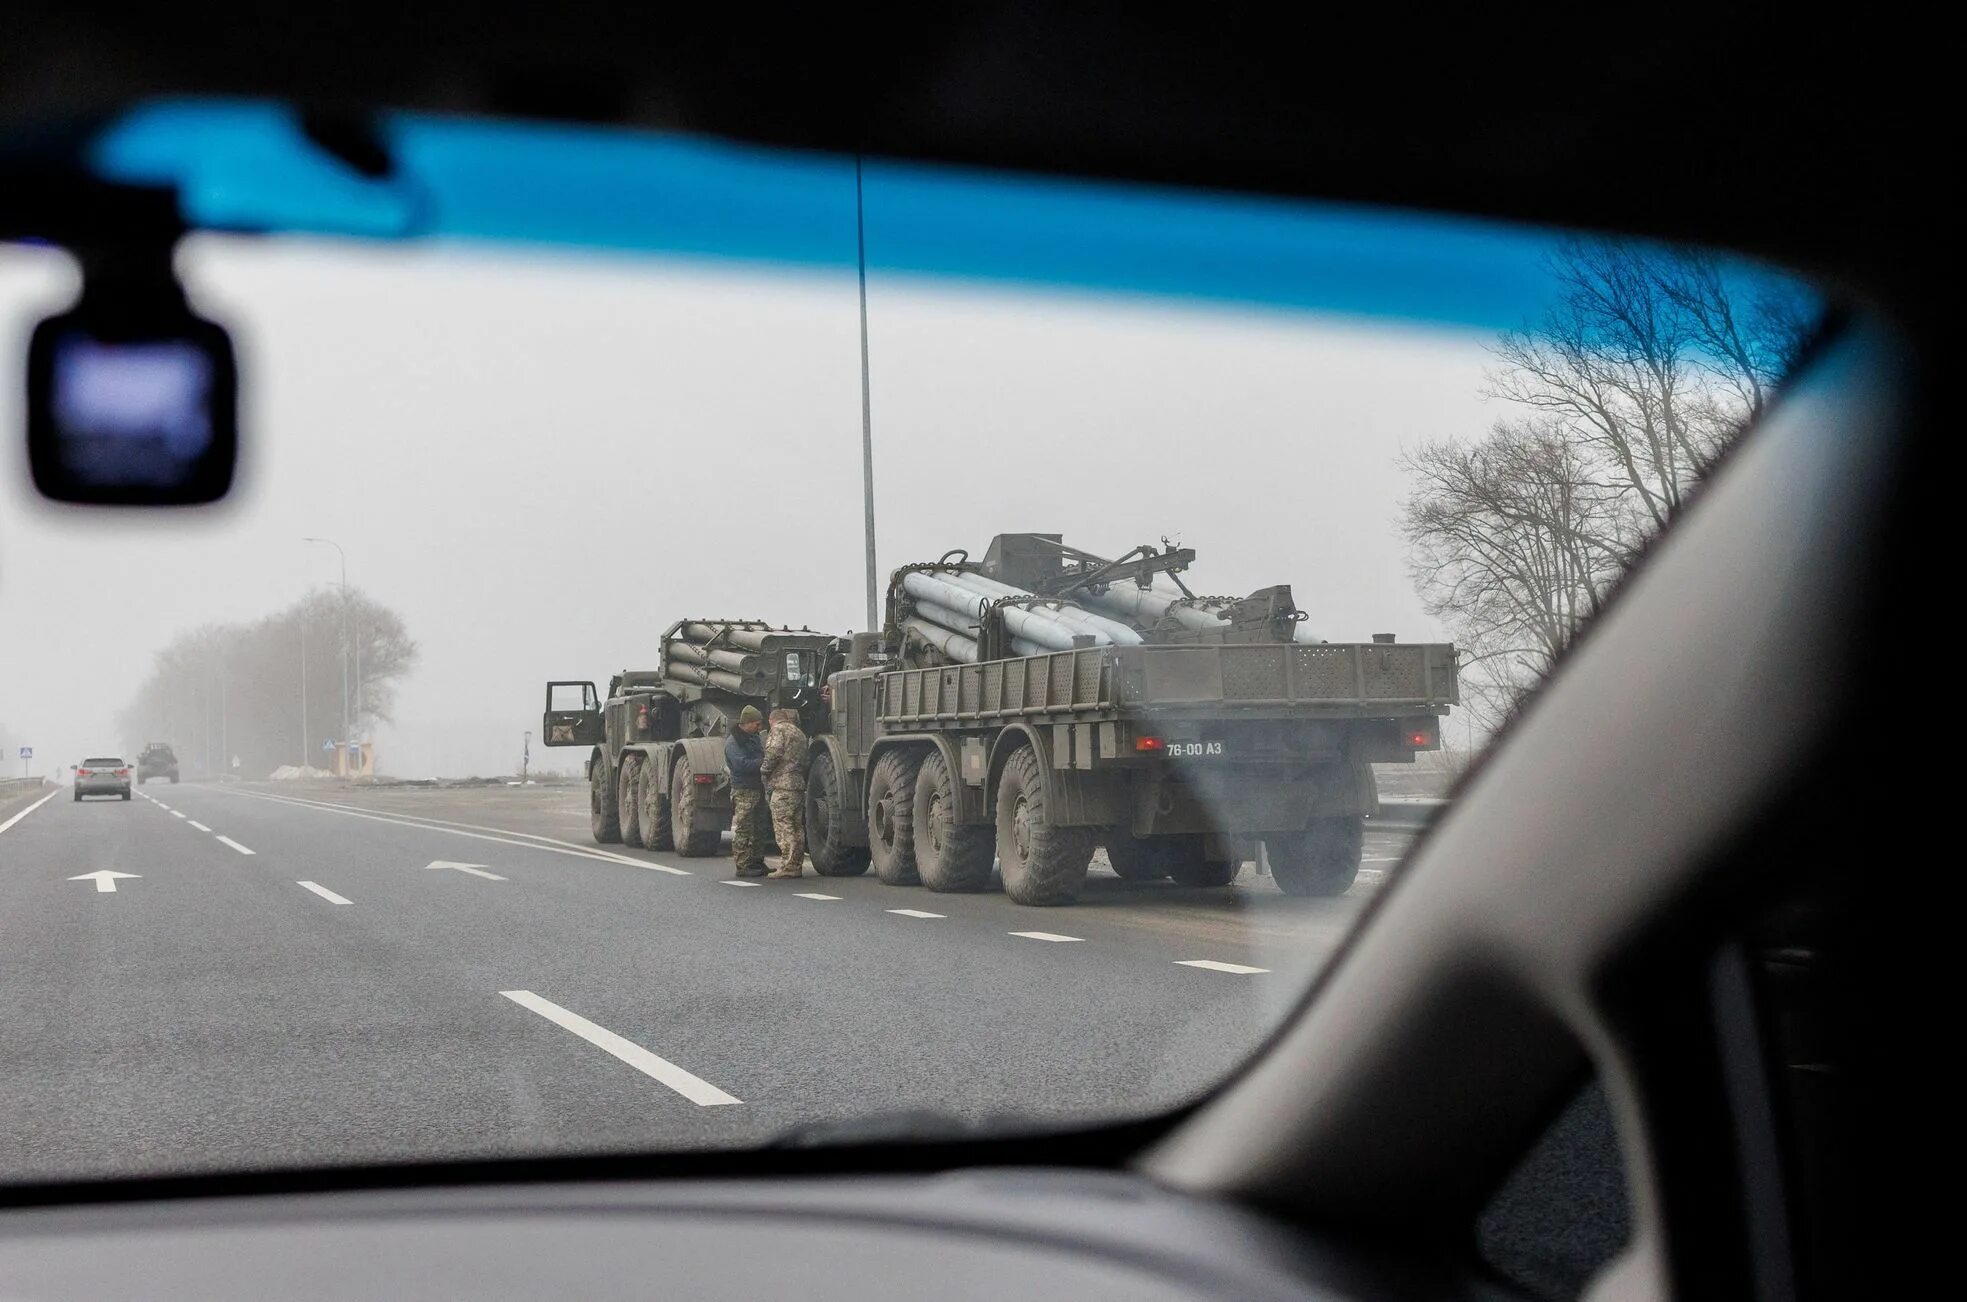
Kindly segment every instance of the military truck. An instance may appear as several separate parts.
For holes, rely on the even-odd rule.
[[[1000,534],[979,563],[961,551],[893,572],[879,638],[856,637],[829,684],[825,726],[815,734],[807,792],[807,843],[820,874],[857,875],[871,866],[884,881],[946,891],[983,891],[997,878],[1017,903],[1054,906],[1075,900],[1099,845],[1122,878],[1226,886],[1261,844],[1277,886],[1294,895],[1343,894],[1359,872],[1364,819],[1378,810],[1371,764],[1412,762],[1416,751],[1439,748],[1439,720],[1458,699],[1454,646],[1398,643],[1388,634],[1364,643],[1326,642],[1310,632],[1286,584],[1240,598],[1196,596],[1181,579],[1195,552],[1163,543],[1108,560],[1064,545],[1059,534]]]
[[[627,670],[613,676],[604,702],[591,681],[559,680],[548,683],[541,735],[545,746],[589,746],[590,827],[596,841],[703,856],[719,853],[722,833],[731,823],[731,801],[722,748],[743,707],[796,709],[810,732],[826,724],[821,688],[830,653],[838,664],[840,638],[806,629],[784,629],[756,620],[679,620],[664,633],[655,670]]]
[[[175,784],[179,781],[179,763],[171,746],[164,742],[153,741],[145,744],[137,759],[137,779],[139,786],[153,776],[167,778],[170,783]]]

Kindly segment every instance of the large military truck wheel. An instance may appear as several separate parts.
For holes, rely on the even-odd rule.
[[[174,772],[170,775],[168,780],[170,784],[174,785],[178,784],[179,780],[178,774]]]
[[[721,847],[721,828],[699,829],[695,828],[698,786],[695,781],[689,757],[685,753],[674,763],[670,793],[672,841],[676,852],[687,857],[705,857],[717,854]]]
[[[858,876],[865,873],[870,863],[869,847],[847,845],[839,838],[843,822],[841,810],[845,794],[831,754],[823,751],[813,762],[809,770],[805,801],[805,827],[808,851],[817,874],[828,877]]]
[[[1039,907],[1072,903],[1084,885],[1094,845],[1093,828],[1065,827],[1052,824],[1036,751],[1026,746],[1011,757],[999,781],[996,804],[996,842],[1005,892],[1017,903]]]
[[[847,822],[839,808],[847,799],[831,754],[821,750],[806,773],[806,854],[812,858],[812,870],[822,877],[858,877],[867,871],[867,846],[851,846],[841,839]]]
[[[1117,829],[1108,833],[1104,842],[1109,864],[1120,879],[1131,882],[1141,882],[1161,880],[1169,876],[1173,857],[1183,838],[1167,837],[1138,837]]]
[[[977,892],[989,888],[995,856],[995,828],[991,825],[959,824],[956,820],[958,801],[956,781],[940,751],[932,750],[923,760],[916,777],[914,793],[913,827],[916,867],[922,884],[937,892]]]
[[[618,842],[621,838],[617,787],[609,765],[598,753],[589,763],[591,831],[595,842],[605,844]]]
[[[1292,896],[1333,897],[1345,894],[1356,879],[1363,851],[1363,817],[1317,819],[1303,832],[1268,836],[1264,843],[1273,879],[1282,892]]]
[[[638,797],[639,779],[644,757],[640,753],[631,752],[624,755],[618,768],[617,793],[618,820],[623,844],[635,848],[643,847],[642,810]]]
[[[921,762],[918,756],[899,749],[886,751],[871,772],[868,799],[868,823],[870,856],[878,878],[891,885],[916,885],[920,879],[916,861],[913,825],[916,782]]]
[[[634,798],[640,809],[640,821],[644,847],[651,850],[664,851],[674,848],[667,783],[662,780],[659,766],[653,757],[645,757],[638,771]]]

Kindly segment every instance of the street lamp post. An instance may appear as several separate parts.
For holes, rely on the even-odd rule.
[[[346,576],[346,557],[343,548],[333,540],[319,537],[306,537],[303,542],[328,545],[336,550],[340,559],[340,588],[342,600],[342,660],[344,699],[342,742],[345,752],[352,739],[352,722],[350,710],[349,675],[349,660],[354,641],[350,629],[350,607]],[[356,671],[357,691],[359,697],[359,666]]]

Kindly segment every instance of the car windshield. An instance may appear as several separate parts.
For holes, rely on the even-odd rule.
[[[83,767],[114,767],[122,765],[125,761],[116,757],[94,757],[83,761]]]
[[[1398,213],[743,148],[686,137],[399,116],[380,135],[394,171],[369,176],[311,143],[278,105],[160,104],[135,108],[92,139],[84,161],[104,183],[172,187],[192,226],[173,263],[199,316],[229,330],[238,366],[239,469],[225,501],[200,509],[72,508],[37,495],[25,458],[5,459],[0,541],[0,1083],[0,1182],[419,1160],[718,1148],[1092,1125],[1174,1110],[1215,1089],[1280,1026],[1479,754],[1771,402],[1815,333],[1824,305],[1797,279],[1705,251]],[[0,245],[0,339],[15,358],[81,291],[79,263],[53,239]],[[191,400],[169,357],[107,353],[66,379],[120,412]],[[171,766],[132,774],[133,800],[67,798],[68,755],[105,736]],[[189,426],[177,418],[126,442],[143,475]]]

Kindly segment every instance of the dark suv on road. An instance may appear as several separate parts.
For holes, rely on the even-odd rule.
[[[169,744],[152,742],[146,745],[139,756],[137,766],[137,780],[140,784],[152,777],[167,777],[172,784],[179,782],[179,763]]]

